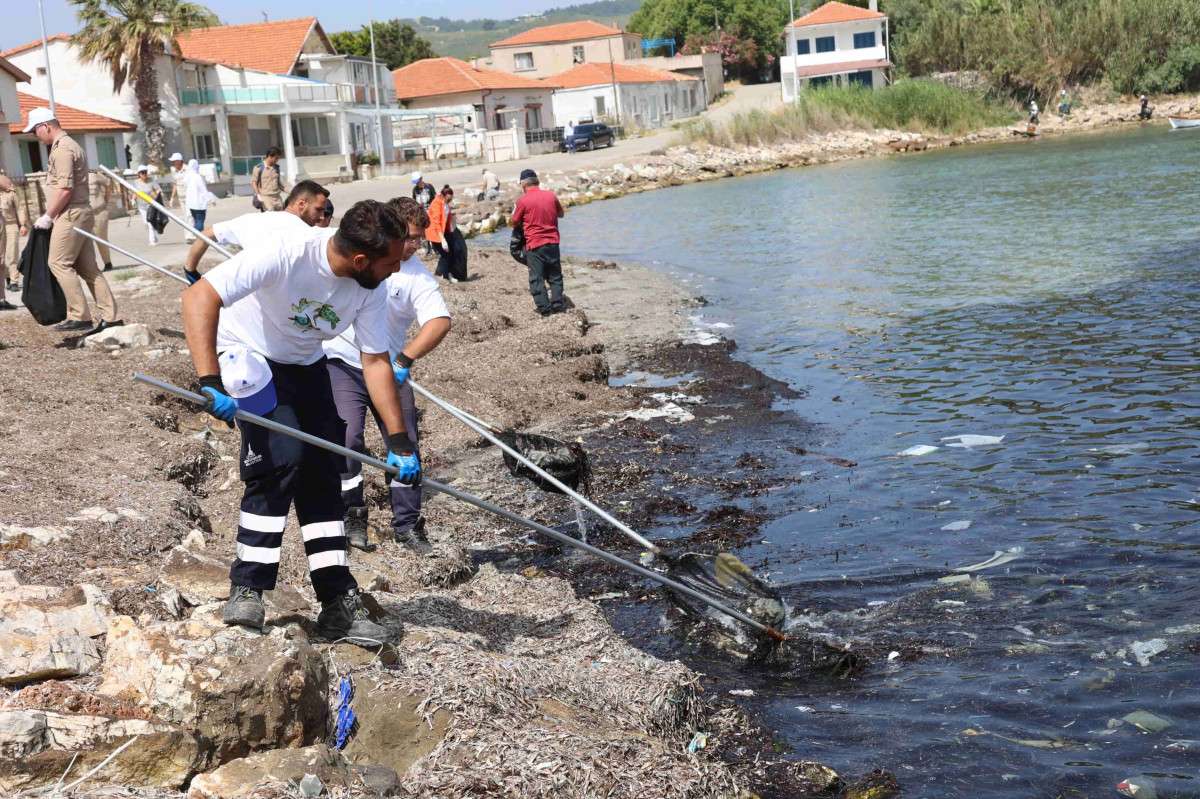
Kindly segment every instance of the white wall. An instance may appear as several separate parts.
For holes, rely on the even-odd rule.
[[[694,116],[707,106],[700,80],[634,84],[620,84],[620,120],[623,125],[649,128],[660,127],[673,121]],[[605,106],[605,118],[615,122],[617,113],[611,84],[601,84],[595,86],[555,91],[554,96],[555,116],[561,126],[570,121],[578,122],[582,119],[596,118],[596,97],[603,97]]]
[[[495,115],[498,108],[524,108],[531,105],[541,104],[541,127],[546,128],[557,126],[554,99],[555,93],[552,89],[539,90],[493,90],[485,93],[480,91],[442,95],[412,99],[403,102],[406,109],[439,108],[467,105],[474,107],[477,112],[471,123],[479,129],[493,130],[497,128]],[[516,115],[519,127],[525,127],[524,115]],[[505,115],[505,128],[514,115]],[[482,107],[482,114],[478,113]]]
[[[24,173],[16,146],[8,130],[8,124],[20,122],[20,111],[17,96],[17,87],[14,78],[6,72],[0,70],[0,128],[0,169],[10,176],[19,176]]]

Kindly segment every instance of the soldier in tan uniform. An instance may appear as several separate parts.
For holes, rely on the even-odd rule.
[[[74,233],[75,227],[92,233],[93,215],[89,203],[87,159],[84,151],[61,127],[48,108],[31,109],[24,133],[33,132],[40,142],[50,149],[46,184],[47,210],[34,224],[35,228],[52,229],[49,248],[49,268],[61,286],[67,302],[67,319],[54,327],[60,331],[94,333],[124,323],[117,318],[115,299],[106,279],[97,267],[94,247],[91,241]],[[80,282],[81,278],[91,291],[100,320],[95,327]]]
[[[251,183],[256,197],[261,204],[260,211],[276,211],[283,210],[283,181],[278,165],[281,153],[278,147],[272,147],[267,150],[263,162],[252,169]]]
[[[94,217],[93,232],[99,237],[107,240],[109,223],[110,203],[112,192],[112,183],[107,176],[97,170],[89,172],[88,179],[89,203]],[[111,255],[110,248],[106,245],[95,242],[96,247],[105,272],[112,270]]]
[[[19,291],[21,287],[19,269],[20,251],[20,237],[28,234],[29,219],[25,206],[15,191],[15,187],[8,177],[0,175],[0,263],[7,268],[7,290],[12,291]]]

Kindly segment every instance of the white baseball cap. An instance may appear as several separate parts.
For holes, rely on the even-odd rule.
[[[183,161],[184,159],[182,154],[178,152],[174,152],[176,153],[172,153],[168,159],[168,161],[172,162],[177,161]]]
[[[410,179],[412,183],[416,183],[420,181],[422,177],[422,173],[419,171],[415,171],[411,173]]]
[[[26,126],[23,130],[24,133],[32,132],[37,126],[57,119],[48,107],[39,107],[30,110]]]
[[[258,415],[264,415],[271,412],[277,406],[277,396],[270,367],[264,357],[256,352],[243,347],[232,347],[219,354],[219,363],[222,381],[230,396],[236,399],[240,408]]]
[[[149,172],[149,168],[146,164],[141,164],[136,167],[136,172],[140,173],[141,172]]]

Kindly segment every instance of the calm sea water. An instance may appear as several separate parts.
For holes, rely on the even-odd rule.
[[[1112,796],[1120,779],[1149,773],[1161,796],[1200,796],[1200,446],[1197,325],[1200,305],[1200,134],[1154,129],[864,161],[670,189],[570,210],[563,225],[565,253],[639,263],[672,274],[712,302],[694,322],[738,341],[737,357],[809,394],[788,407],[819,426],[822,449],[859,462],[854,470],[800,460],[782,467],[813,472],[776,502],[764,544],[744,554],[772,558],[772,574],[809,627],[843,638],[925,650],[923,658],[876,662],[859,681],[811,686],[753,682],[755,704],[800,753],[844,769],[880,766],[895,772],[912,797]],[[971,563],[1016,546],[1024,553],[969,587],[938,584],[946,566]],[[983,446],[953,447],[959,435],[1004,437]],[[1141,726],[1120,720],[1137,710],[1159,717]],[[898,456],[918,444],[939,448],[921,456]]]

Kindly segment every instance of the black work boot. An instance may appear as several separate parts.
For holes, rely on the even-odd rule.
[[[404,530],[394,530],[394,541],[417,555],[427,555],[431,553],[432,549],[425,532],[425,518],[421,515],[410,529]]]
[[[233,585],[231,589],[231,593],[223,612],[223,622],[228,625],[239,625],[261,631],[265,621],[265,608],[262,596],[262,591],[245,586]]]
[[[370,552],[376,550],[376,545],[369,542],[368,537],[368,513],[366,507],[352,507],[347,509],[344,521],[345,534],[350,546],[363,551]]]
[[[352,643],[368,646],[390,643],[392,636],[388,629],[370,620],[359,593],[355,588],[322,603],[322,609],[317,619],[318,634],[331,641],[345,638]]]

